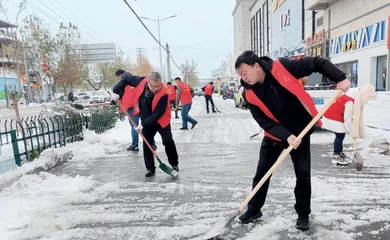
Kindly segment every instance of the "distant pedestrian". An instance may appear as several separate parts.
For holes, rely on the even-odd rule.
[[[207,114],[209,114],[209,102],[211,103],[212,107],[212,112],[216,114],[215,107],[212,96],[214,89],[214,87],[213,82],[210,82],[210,83],[203,87],[202,90],[203,90],[206,103],[206,106]]]
[[[188,122],[192,123],[191,129],[192,129],[196,126],[198,122],[188,115],[192,105],[192,99],[194,95],[194,90],[187,84],[183,82],[182,81],[180,77],[176,77],[175,80],[178,90],[177,92],[176,103],[177,108],[181,105],[182,127],[180,130],[188,130]]]
[[[178,119],[178,109],[176,107],[176,96],[177,86],[175,86],[170,82],[168,82],[167,85],[168,95],[168,99],[170,103],[171,107],[171,109],[175,111],[175,119]]]

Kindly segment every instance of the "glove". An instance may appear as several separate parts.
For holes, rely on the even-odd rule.
[[[135,129],[140,132],[142,132],[143,127],[140,123]]]

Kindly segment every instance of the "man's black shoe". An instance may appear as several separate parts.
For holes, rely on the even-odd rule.
[[[194,125],[193,123],[191,129],[193,129],[198,123],[199,122],[195,122]]]
[[[184,127],[180,128],[180,130],[188,130],[188,128],[182,128]]]
[[[261,217],[262,217],[262,213],[261,211],[255,212],[257,211],[249,211],[248,209],[248,211],[239,217],[240,222],[243,224],[247,224]]]
[[[177,172],[179,172],[179,167],[177,166],[172,166],[172,169]]]
[[[149,170],[147,170],[146,174],[145,172],[145,177],[151,177],[155,175],[155,171]]]
[[[296,225],[295,227],[300,230],[305,231],[309,229],[309,216],[298,216],[297,223],[296,221]]]

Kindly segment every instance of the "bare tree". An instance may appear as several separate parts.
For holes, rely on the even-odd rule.
[[[196,71],[197,66],[198,64],[192,59],[190,63],[188,60],[183,64],[182,63],[180,67],[181,73],[184,77],[185,78],[184,81],[190,85],[192,87],[196,87],[198,83],[198,74]]]

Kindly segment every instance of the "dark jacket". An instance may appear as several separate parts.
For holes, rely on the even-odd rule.
[[[162,97],[157,104],[156,108],[154,112],[152,112],[152,102],[154,98],[154,94],[149,90],[147,83],[143,92],[138,100],[139,101],[139,105],[141,117],[141,122],[143,126],[158,124],[157,120],[161,118],[165,112],[168,102],[168,95],[166,94]],[[125,86],[129,85],[136,88],[145,77],[134,76],[127,72],[122,74],[121,79],[114,87],[113,90],[114,93],[119,95],[119,100],[123,97]]]
[[[242,86],[246,89],[253,89],[255,94],[267,107],[280,123],[280,124],[267,117],[258,107],[248,103],[251,112],[254,118],[263,129],[270,134],[284,141],[292,134],[296,136],[305,128],[312,118],[297,97],[291,93],[285,88],[272,76],[271,72],[273,61],[267,57],[261,57],[259,62],[266,74],[264,84],[248,85],[241,79]],[[320,73],[336,83],[346,79],[345,73],[340,70],[327,59],[319,57],[307,57],[297,60],[291,60],[287,58],[281,58],[279,59],[283,66],[297,79],[310,75],[315,72]],[[246,101],[244,90],[243,96]]]

